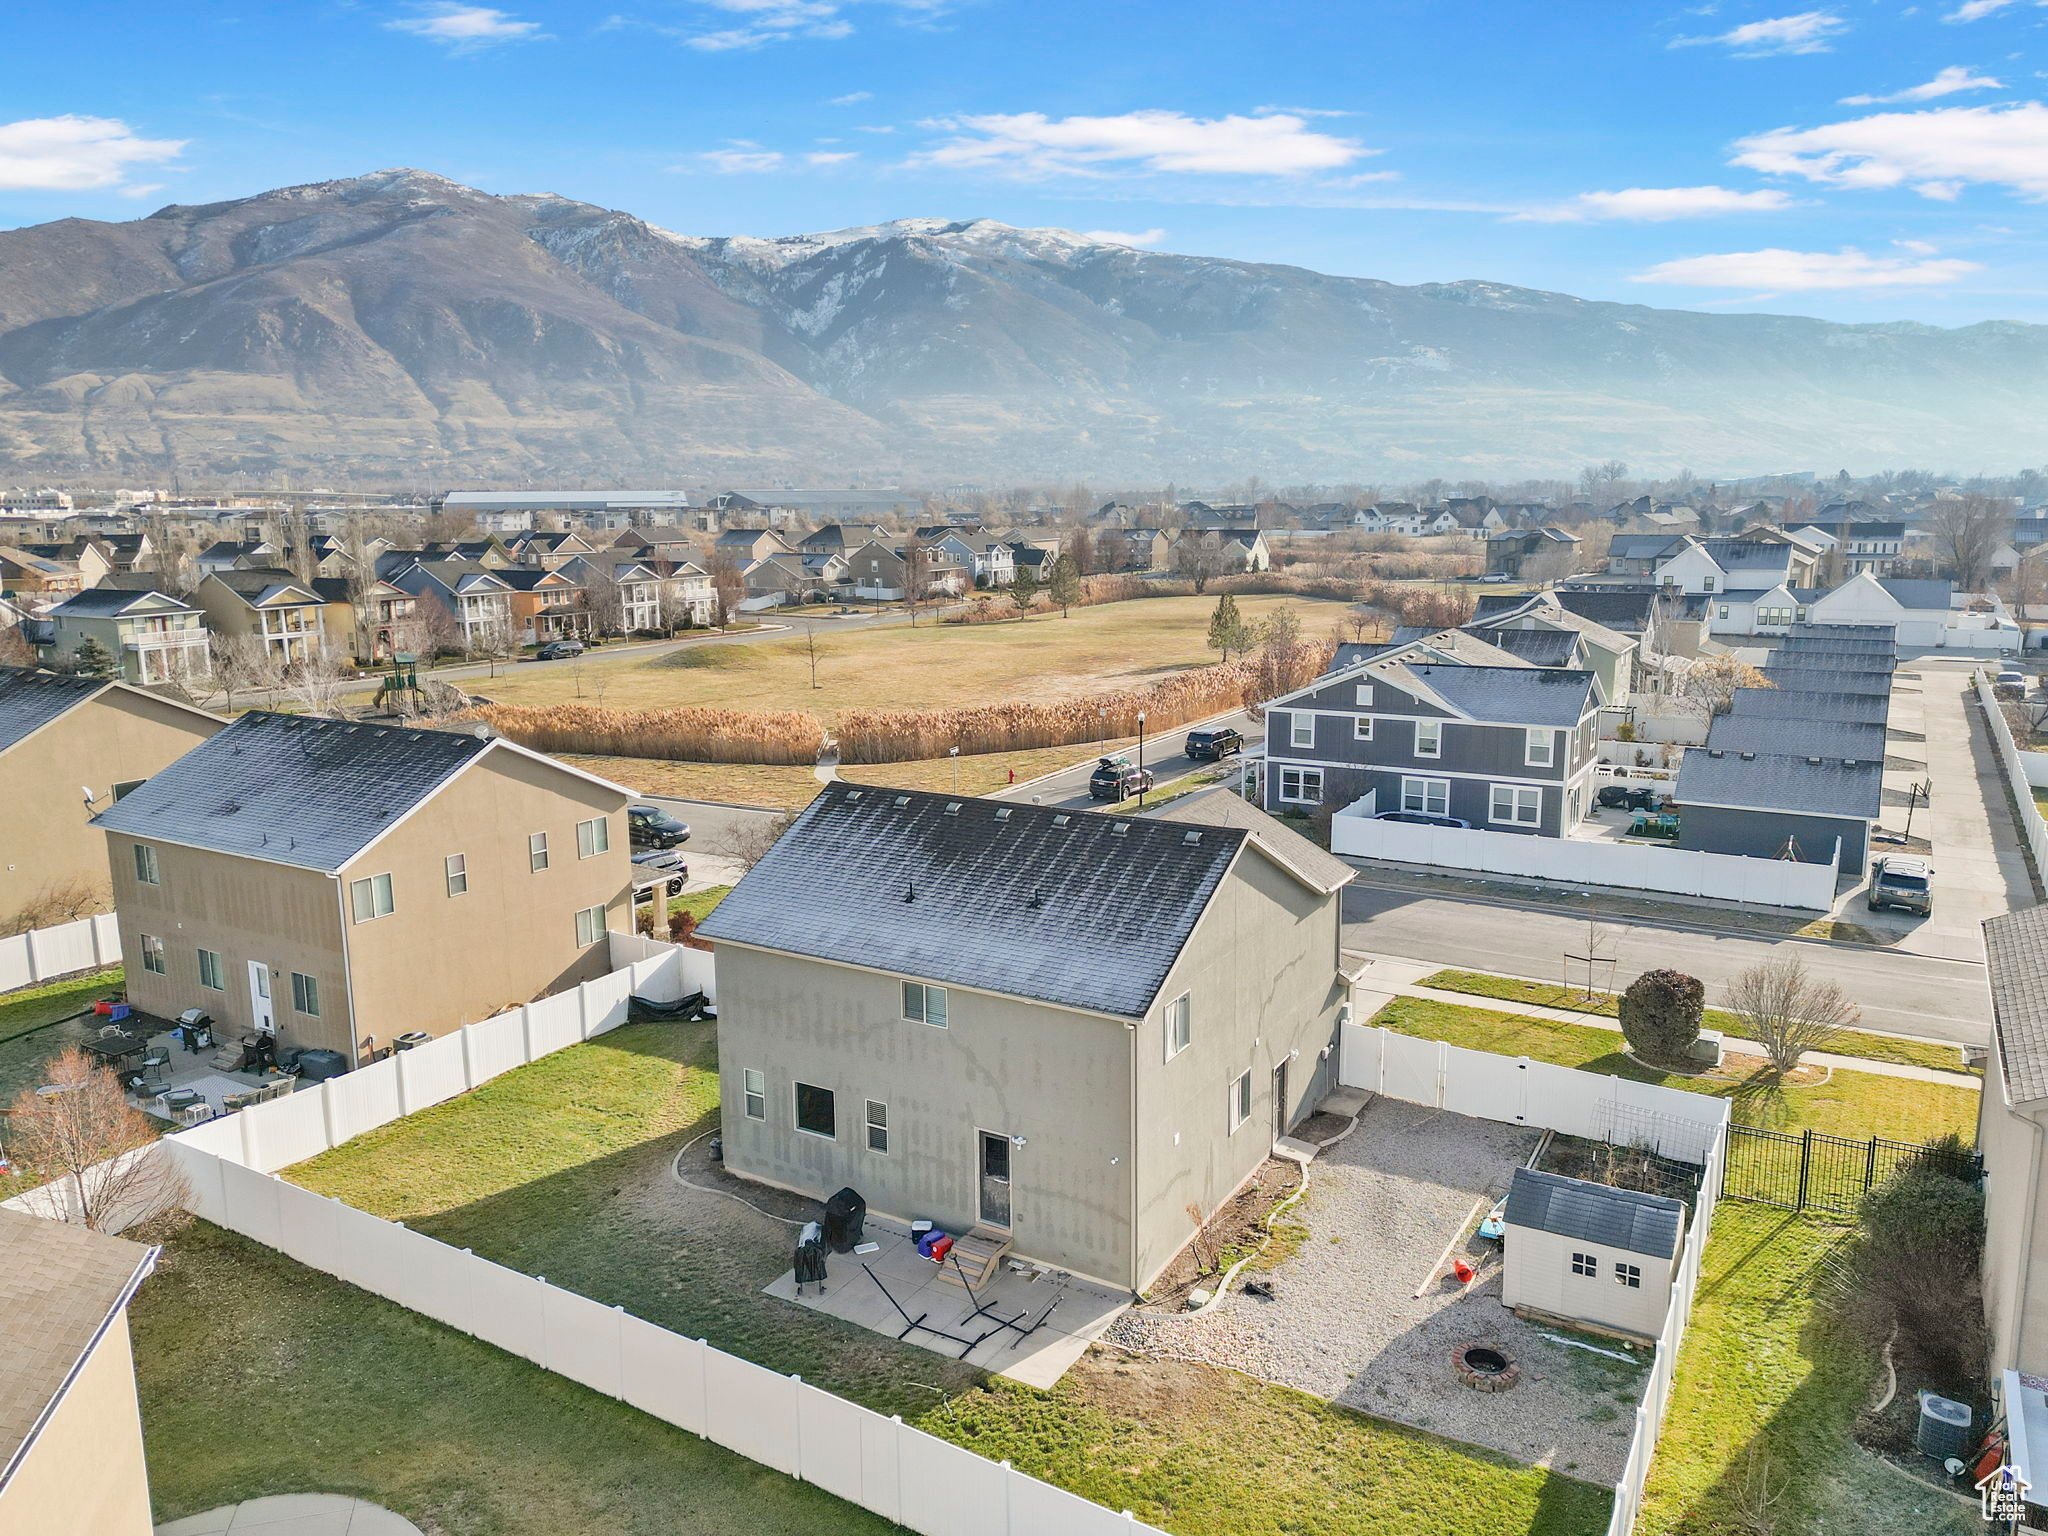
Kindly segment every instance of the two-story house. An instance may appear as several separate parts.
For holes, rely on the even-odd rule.
[[[1368,802],[1372,814],[1399,812],[1451,818],[1482,829],[1560,836],[1586,813],[1595,763],[1597,696],[1595,675],[1584,669],[1472,666],[1370,658],[1328,674],[1267,705],[1265,805],[1274,813]]]
[[[359,579],[346,576],[316,576],[308,585],[324,601],[322,616],[329,653],[350,657],[360,662],[376,662],[406,649],[410,637],[405,632],[416,601],[410,593],[374,575]]]
[[[200,608],[164,592],[147,588],[93,587],[65,599],[45,615],[50,638],[41,655],[48,664],[62,668],[77,668],[80,648],[89,638],[113,661],[122,680],[146,686],[176,682],[210,672],[209,647],[211,638]]]
[[[267,652],[287,666],[324,654],[327,644],[324,611],[327,599],[289,572],[280,569],[224,567],[209,572],[196,588],[193,599],[205,613],[207,627],[224,639],[258,636]]]
[[[496,571],[460,561],[417,561],[388,577],[392,584],[416,598],[415,613],[424,605],[431,605],[444,614],[453,648],[466,651],[480,649],[501,638],[518,639],[520,631],[514,619],[512,605],[513,585]]]
[[[112,873],[130,1000],[159,1018],[202,1007],[225,1033],[268,1032],[290,1047],[335,1049],[356,1066],[370,1049],[412,1030],[435,1035],[602,974],[609,966],[605,934],[629,912],[630,868],[625,810],[632,792],[503,739],[251,710],[96,817]]]
[[[1120,1288],[1143,1290],[1195,1234],[1188,1212],[1215,1213],[1328,1091],[1349,986],[1339,972],[1340,896],[1351,869],[1240,800],[1213,812],[1190,795],[1159,818],[1126,818],[840,782],[830,783],[697,930],[717,948],[724,1166],[741,1177],[819,1197],[852,1185],[874,1212],[1008,1234],[1018,1254]]]

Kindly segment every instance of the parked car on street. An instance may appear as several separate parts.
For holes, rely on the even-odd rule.
[[[1889,907],[1921,915],[1931,914],[1933,867],[1923,859],[1892,855],[1874,861],[1866,908],[1873,911]]]
[[[1237,730],[1226,727],[1190,730],[1184,744],[1184,754],[1193,761],[1219,761],[1226,756],[1243,752],[1244,738]]]
[[[633,804],[628,807],[629,837],[632,846],[636,848],[666,849],[679,846],[688,840],[691,834],[688,825],[660,807],[643,804]]]
[[[1139,768],[1128,759],[1120,755],[1102,757],[1089,779],[1089,794],[1093,800],[1120,801],[1150,790],[1155,782],[1151,770]]]
[[[587,647],[581,640],[565,639],[550,642],[540,647],[535,654],[535,660],[546,661],[562,659],[571,659],[583,655]]]
[[[681,856],[669,849],[649,848],[632,853],[633,879],[636,896],[650,890],[661,889],[670,897],[683,894],[689,874],[687,865]]]
[[[1374,819],[1448,828],[1467,828],[1470,824],[1466,820],[1446,815],[1397,810],[1378,814]]]

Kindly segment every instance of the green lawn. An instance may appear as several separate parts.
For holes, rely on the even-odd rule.
[[[671,898],[668,909],[671,914],[688,912],[700,922],[711,912],[733,887],[728,885],[710,888],[702,891]]]
[[[496,1349],[202,1222],[176,1232],[130,1312],[155,1518],[164,1522],[251,1497],[306,1491],[346,1493],[386,1506],[439,1536],[610,1536],[730,1536],[737,1532],[806,1536],[819,1531],[866,1536],[897,1530],[887,1522]]]
[[[1622,1040],[1614,1031],[1414,997],[1395,997],[1370,1022],[1411,1035],[1729,1099],[1736,1122],[1795,1132],[1806,1129],[1858,1139],[1876,1136],[1921,1143],[1952,1131],[1973,1140],[1979,1093],[1972,1089],[1837,1069],[1827,1082],[1814,1086],[1780,1086],[1763,1073],[1744,1079],[1715,1076],[1693,1077],[1657,1072],[1624,1055]]]
[[[707,1231],[700,1206],[678,1200],[667,1169],[684,1142],[717,1124],[714,1032],[704,1025],[634,1025],[557,1054],[287,1171],[294,1181],[662,1324],[906,1420],[1185,1536],[1470,1536],[1600,1536],[1609,1512],[1606,1491],[1215,1369],[1092,1353],[1049,1395],[987,1378],[968,1366],[759,1294],[789,1264],[789,1231],[738,1209]]]
[[[1613,993],[1568,991],[1558,984],[1449,968],[1426,977],[1420,984],[1430,988],[1617,1017],[1619,998]],[[1849,1029],[1829,1048],[1831,1053],[1897,1064],[1960,1072],[1966,1071],[1958,1047],[1933,1042],[1906,1040]],[[1739,1017],[1723,1009],[1704,1009],[1703,1026],[1743,1039],[1748,1033]]]
[[[118,990],[124,982],[124,970],[117,966],[110,969],[83,974],[0,996],[0,1043],[80,1011],[108,992]]]
[[[1678,1361],[1672,1403],[1655,1455],[1637,1530],[1640,1536],[1752,1536],[1760,1530],[1816,1536],[1954,1536],[1985,1529],[1973,1513],[1935,1491],[1920,1492],[1899,1476],[1876,1465],[1849,1438],[1858,1411],[1876,1396],[1879,1368],[1869,1348],[1820,1305],[1814,1281],[1824,1257],[1848,1230],[1817,1218],[1726,1200],[1718,1207],[1693,1315]],[[1769,1523],[1756,1522],[1758,1485],[1777,1489],[1778,1504]]]

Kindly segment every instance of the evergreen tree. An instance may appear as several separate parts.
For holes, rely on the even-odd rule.
[[[1008,594],[1020,613],[1028,611],[1038,596],[1040,584],[1036,576],[1028,567],[1018,565],[1012,580],[1007,589]]]
[[[115,658],[97,638],[89,635],[81,640],[73,654],[73,662],[77,670],[84,675],[100,678],[111,678],[117,673],[118,666]]]
[[[1222,652],[1222,659],[1227,662],[1234,650],[1241,656],[1250,650],[1257,642],[1257,634],[1243,619],[1231,594],[1226,593],[1220,596],[1209,626],[1208,645]]]
[[[1046,592],[1051,601],[1060,607],[1063,616],[1069,616],[1068,609],[1082,597],[1081,575],[1075,564],[1064,552],[1052,559],[1047,575]]]

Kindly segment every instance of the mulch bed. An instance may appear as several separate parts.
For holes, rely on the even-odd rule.
[[[1185,1311],[1187,1293],[1196,1288],[1214,1289],[1222,1272],[1197,1260],[1197,1247],[1206,1259],[1233,1249],[1243,1252],[1259,1245],[1267,1235],[1262,1219],[1300,1186],[1302,1169],[1295,1163],[1268,1157],[1250,1182],[1204,1225],[1201,1241],[1188,1243],[1153,1284],[1140,1308],[1171,1312]]]

